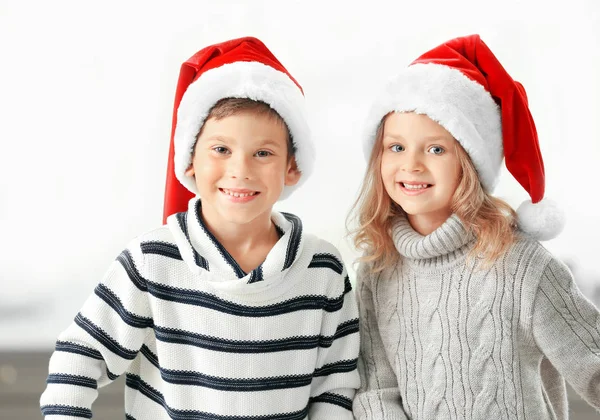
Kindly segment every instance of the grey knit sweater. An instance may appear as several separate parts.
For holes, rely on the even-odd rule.
[[[360,309],[361,357],[359,364],[362,386],[353,403],[356,419],[410,419],[414,420],[451,419],[567,419],[568,411],[564,377],[583,398],[596,408],[600,408],[600,313],[578,290],[568,269],[537,242],[523,237],[490,268],[482,269],[479,261],[466,258],[474,242],[457,217],[452,215],[438,230],[425,237],[415,232],[405,219],[399,221],[393,231],[394,242],[402,258],[397,267],[372,276],[364,265],[358,271],[358,293]]]

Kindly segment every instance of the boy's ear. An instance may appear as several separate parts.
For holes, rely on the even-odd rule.
[[[185,175],[190,177],[194,177],[195,176],[195,172],[193,166],[193,164],[190,164],[186,171],[185,170]]]
[[[298,168],[295,157],[292,157],[289,161],[287,167],[285,178],[285,186],[291,186],[296,185],[300,179],[301,173]]]

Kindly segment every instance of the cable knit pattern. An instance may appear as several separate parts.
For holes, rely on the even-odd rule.
[[[578,290],[568,269],[537,242],[522,236],[506,254],[486,269],[478,258],[466,258],[474,244],[474,237],[467,232],[457,216],[452,216],[438,229],[426,237],[414,231],[406,219],[399,220],[393,230],[393,238],[401,258],[397,266],[374,275],[363,265],[358,269],[358,290],[361,322],[361,357],[358,364],[362,383],[353,405],[356,419],[422,420],[443,419],[566,419],[568,414],[564,378],[593,406],[600,408],[600,317],[596,308]]]

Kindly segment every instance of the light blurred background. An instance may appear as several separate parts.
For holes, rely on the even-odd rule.
[[[106,0],[102,2],[0,0],[0,225],[1,233],[0,271],[0,419],[38,419],[37,399],[44,387],[47,360],[58,334],[69,324],[112,260],[132,237],[160,225],[174,92],[181,63],[207,44],[247,35],[260,37],[304,87],[319,157],[313,177],[290,198],[277,204],[277,209],[299,214],[307,230],[320,235],[339,247],[354,281],[353,260],[358,256],[346,238],[345,221],[366,167],[360,147],[362,124],[371,100],[384,81],[423,52],[452,37],[479,32],[514,78],[524,83],[538,131],[546,167],[547,195],[560,202],[569,220],[563,235],[544,244],[571,267],[580,288],[597,306],[600,302],[598,195],[600,156],[600,5],[597,0],[574,0],[554,6],[543,0],[372,1],[213,1],[203,0],[162,2]],[[505,170],[496,193],[516,208],[528,196]],[[122,417],[121,389],[115,385],[97,403]],[[581,419],[593,412],[573,395],[572,418]],[[96,412],[95,418],[115,418],[108,412]]]

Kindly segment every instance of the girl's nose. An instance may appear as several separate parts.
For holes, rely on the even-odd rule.
[[[408,172],[420,172],[423,170],[424,166],[421,155],[417,152],[405,152],[403,155],[402,170]]]

